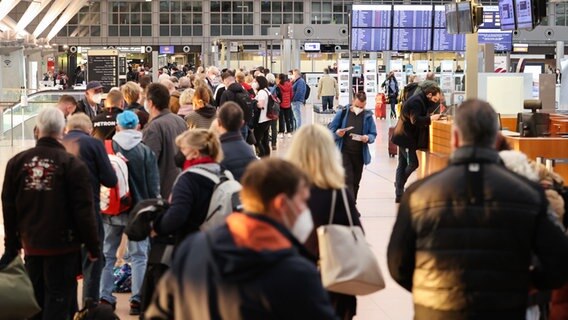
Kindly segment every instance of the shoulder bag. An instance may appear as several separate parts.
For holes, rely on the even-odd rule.
[[[350,295],[363,295],[370,294],[385,288],[385,283],[376,258],[365,238],[361,227],[353,225],[350,207],[348,203],[345,189],[341,189],[341,194],[349,222],[349,226],[332,224],[335,211],[337,196],[337,190],[333,190],[329,224],[320,226],[317,230],[320,258],[319,263],[323,286],[330,291]]]

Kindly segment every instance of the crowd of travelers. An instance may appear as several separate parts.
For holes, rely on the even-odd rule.
[[[84,97],[79,101],[66,94],[55,107],[43,108],[37,116],[36,146],[13,157],[7,165],[2,192],[5,244],[0,270],[12,267],[23,252],[26,270],[40,311],[21,318],[40,319],[93,319],[115,319],[115,270],[123,260],[131,267],[130,315],[147,319],[353,319],[357,312],[356,294],[325,286],[320,262],[329,253],[323,249],[322,226],[337,225],[364,228],[356,201],[364,166],[371,162],[370,144],[379,139],[373,113],[366,109],[366,93],[358,91],[349,105],[339,109],[329,127],[308,123],[301,117],[309,90],[299,70],[276,75],[265,69],[221,70],[216,68],[162,68],[158,83],[152,83],[150,76],[129,70],[128,82],[109,91],[103,99],[103,86],[95,81],[87,83]],[[404,103],[392,141],[401,147],[395,185],[398,213],[388,247],[388,269],[393,279],[414,295],[415,319],[524,319],[530,314],[549,314],[553,320],[568,314],[566,303],[568,276],[568,240],[563,227],[564,203],[559,192],[562,178],[528,162],[525,156],[497,151],[498,117],[489,103],[469,99],[457,110],[452,138],[454,150],[448,167],[405,188],[406,181],[418,165],[415,151],[423,146],[425,129],[440,116],[432,116],[433,105],[440,102],[440,88],[427,82]],[[319,93],[331,108],[338,89],[327,78],[329,89]],[[290,139],[286,153],[280,158],[270,154],[282,139]],[[351,269],[357,269],[357,261],[334,261]],[[531,298],[547,292],[553,296],[544,302]],[[77,301],[78,278],[83,278],[81,301]]]

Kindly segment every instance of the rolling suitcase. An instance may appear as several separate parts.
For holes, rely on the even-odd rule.
[[[382,93],[381,93],[376,96],[375,101],[375,118],[380,119],[386,119],[386,99],[384,94]]]
[[[389,127],[388,132],[388,149],[389,157],[395,157],[398,153],[398,149],[397,145],[393,144],[391,140],[392,136],[394,132],[395,127]]]

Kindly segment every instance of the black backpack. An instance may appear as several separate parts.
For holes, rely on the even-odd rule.
[[[269,99],[268,97],[267,110],[267,118],[271,120],[276,120],[279,118],[280,108],[280,100],[276,94],[272,93],[270,93],[270,91],[266,89],[267,94],[268,92]]]
[[[242,109],[244,114],[244,118],[245,124],[246,124],[250,127],[252,125],[252,121],[254,116],[254,112],[255,106],[253,101],[250,96],[247,92],[237,92],[235,95],[235,101]]]
[[[306,87],[304,101],[307,101],[310,95],[311,91],[311,90],[310,86],[306,83],[305,85]]]

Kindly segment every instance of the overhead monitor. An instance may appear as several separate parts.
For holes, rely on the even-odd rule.
[[[446,28],[446,12],[445,14],[446,9],[445,5],[435,5],[434,8],[434,28]]]
[[[392,51],[402,51],[419,52],[423,52],[431,50],[431,29],[417,28],[393,28]]]
[[[501,25],[501,21],[499,11],[499,6],[483,6],[483,12],[482,23],[479,27],[479,29],[500,29]]]
[[[371,52],[386,51],[391,50],[390,45],[390,33],[391,29],[385,28],[368,29],[364,28],[352,28],[351,41],[351,46],[353,51],[362,51]]]
[[[472,7],[472,3],[469,1],[462,1],[457,3],[458,29],[459,33],[474,33],[474,27]]]
[[[534,22],[532,0],[515,0],[515,22],[517,26],[517,29],[533,29],[535,21]]]
[[[318,42],[307,42],[305,43],[304,44],[304,51],[307,52],[320,52],[320,43]]]
[[[432,19],[433,7],[430,5],[394,5],[393,10],[393,28],[432,28]]]
[[[515,22],[515,14],[514,12],[515,8],[513,0],[499,0],[498,4],[501,23],[501,30],[508,31],[516,29]]]
[[[445,15],[446,29],[449,34],[459,34],[458,19],[457,4],[455,3],[445,4]]]
[[[390,28],[392,24],[391,17],[392,9],[392,5],[352,5],[352,28]]]
[[[489,43],[494,43],[494,50],[498,52],[512,52],[512,32],[508,31],[492,30],[479,30],[478,35],[478,39],[480,44]]]
[[[174,52],[174,46],[159,46],[159,53],[162,54],[173,54]]]

